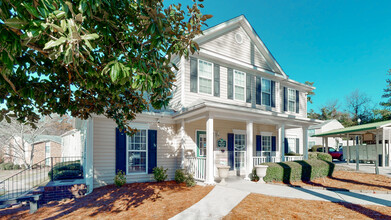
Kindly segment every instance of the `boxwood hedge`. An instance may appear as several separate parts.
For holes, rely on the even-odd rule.
[[[264,182],[274,182],[272,181],[288,183],[295,181],[309,181],[321,177],[331,176],[334,170],[334,164],[330,162],[316,159],[317,160],[307,160],[287,162],[273,163],[265,163],[265,165],[268,165],[266,176],[264,178]]]
[[[80,163],[80,159],[75,161],[71,161],[58,163],[55,165],[53,167],[48,174],[48,175],[52,182],[54,180],[75,179],[78,179],[83,178],[83,169]],[[52,175],[53,172],[53,177]]]
[[[308,155],[308,159],[312,160],[315,159],[323,160],[327,161],[332,162],[332,157],[331,155],[327,153],[317,152],[309,152]]]

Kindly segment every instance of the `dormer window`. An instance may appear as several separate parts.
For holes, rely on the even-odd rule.
[[[246,75],[245,73],[240,71],[234,70],[234,99],[237,100],[245,101],[245,91],[246,79]]]
[[[202,60],[198,60],[198,78],[199,84],[198,82],[199,87],[198,89],[199,93],[210,94],[212,94],[213,88],[213,64],[209,62]]]

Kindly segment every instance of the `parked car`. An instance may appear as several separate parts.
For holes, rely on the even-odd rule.
[[[337,151],[336,149],[329,147],[328,148],[328,152],[332,157],[332,159],[337,159],[341,161],[343,160],[343,155],[342,151]],[[324,148],[318,148],[317,151],[320,152],[324,152]]]

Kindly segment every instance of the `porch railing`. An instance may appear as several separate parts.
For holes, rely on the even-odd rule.
[[[302,156],[285,156],[284,159],[284,161],[288,162],[289,161],[297,161],[302,160],[305,158]]]
[[[193,174],[195,180],[205,181],[206,176],[206,158],[204,157],[189,157],[185,158],[185,168],[189,173]]]
[[[270,156],[255,156],[253,157],[254,165],[259,165],[263,163],[264,163],[273,162],[271,163],[281,162],[281,161],[280,157]],[[284,156],[284,161],[294,161],[303,160],[304,157],[302,156]]]
[[[272,156],[255,156],[257,157],[253,157],[254,165],[259,165],[263,163],[274,162],[272,163],[279,162],[276,157]]]
[[[59,176],[66,178],[66,175],[59,175],[61,171],[57,171],[55,167],[66,165],[72,162],[76,162],[80,163],[81,157],[49,157],[42,160],[26,169],[22,170],[11,176],[1,181],[0,182],[0,200],[7,200],[17,198],[26,194],[30,192],[34,189],[39,186],[43,186],[51,180],[60,180]]]

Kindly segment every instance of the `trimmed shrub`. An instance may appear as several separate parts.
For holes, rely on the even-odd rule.
[[[311,160],[316,160],[317,158],[317,153],[315,152],[309,152],[308,155],[308,159]]]
[[[13,170],[17,170],[21,169],[21,166],[18,164],[14,164],[13,166]]]
[[[312,152],[317,152],[318,147],[319,148],[323,148],[323,146],[321,145],[314,145],[314,147],[313,145],[309,151]]]
[[[124,171],[118,170],[118,171],[114,179],[114,182],[117,187],[122,187],[126,182],[126,177]]]
[[[304,160],[302,161],[283,162],[277,163],[265,163],[269,166],[267,169],[267,173],[263,180],[266,182],[274,182],[272,181],[288,183],[295,181],[309,181],[321,177],[331,176],[334,170],[334,164],[330,162],[322,160]]]
[[[49,172],[48,175],[52,182],[54,180],[75,179],[78,179],[83,178],[83,169],[80,163],[80,159],[75,161],[71,161],[58,163],[55,165],[53,167]],[[53,172],[53,177],[52,175]]]
[[[192,174],[188,174],[187,173],[185,182],[187,186],[188,187],[192,187],[196,185],[196,183]]]
[[[326,153],[317,152],[317,159],[327,161],[332,162],[332,156],[330,154]]]
[[[177,183],[181,183],[185,182],[186,178],[186,176],[183,170],[179,169],[178,168],[175,172],[175,176],[174,179]]]
[[[166,180],[168,176],[167,174],[167,170],[169,169],[165,169],[162,167],[155,167],[154,169],[153,167],[153,171],[154,179],[158,182],[162,182]]]
[[[259,178],[256,173],[256,168],[253,168],[251,175],[251,181],[259,181]]]
[[[292,151],[290,152],[285,154],[285,156],[302,156],[302,154],[296,153]]]

